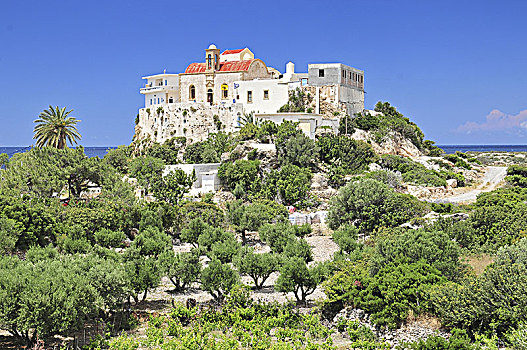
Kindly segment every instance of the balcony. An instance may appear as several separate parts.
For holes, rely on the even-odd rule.
[[[145,94],[155,92],[168,91],[175,90],[179,87],[178,86],[172,85],[156,85],[146,84],[145,87],[139,89],[141,94]]]

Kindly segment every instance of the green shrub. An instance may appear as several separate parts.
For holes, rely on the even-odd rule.
[[[108,247],[106,248],[115,247],[121,247],[124,245],[124,241],[127,237],[123,232],[119,231],[114,231],[107,229],[102,229],[94,233],[94,238],[96,243],[103,247]]]
[[[258,191],[260,187],[259,166],[261,161],[257,160],[239,160],[232,162],[222,163],[218,169],[218,176],[227,189],[234,190],[237,185],[241,184],[245,193],[254,193]]]
[[[199,259],[199,255],[193,252],[184,252],[176,254],[171,250],[169,250],[160,257],[160,263],[166,275],[174,285],[176,290],[179,291],[183,290],[191,285],[192,282],[198,282],[201,271],[201,263]]]
[[[423,261],[439,271],[446,277],[451,280],[458,280],[462,275],[464,267],[460,262],[460,253],[458,245],[450,240],[447,234],[440,231],[434,232],[429,232],[421,229],[417,230],[407,229],[394,229],[385,231],[377,237],[375,247],[375,253],[372,257],[371,262],[371,271],[374,275],[385,266],[404,262],[409,263],[415,263]]]
[[[298,207],[303,207],[305,205],[307,194],[310,189],[311,179],[312,175],[310,170],[306,168],[301,168],[295,165],[288,164],[284,166],[279,170],[273,170],[266,176],[262,182],[261,196],[270,200],[276,200],[285,205],[294,205]]]
[[[371,232],[381,227],[395,227],[423,213],[427,208],[413,196],[399,194],[395,192],[387,185],[373,179],[366,178],[351,182],[340,189],[338,194],[331,199],[328,215],[328,225],[334,230],[345,224],[352,224],[358,228],[360,232]]]
[[[209,292],[215,299],[220,300],[232,289],[239,280],[239,276],[237,272],[231,268],[229,264],[223,264],[218,260],[214,258],[202,272],[200,278],[203,290]]]
[[[294,257],[286,260],[280,270],[280,275],[277,280],[275,286],[276,290],[282,292],[293,292],[297,301],[306,304],[306,297],[314,292],[316,288],[325,278],[327,274],[326,265],[320,264],[314,266],[308,267],[306,263],[302,258]]]
[[[444,157],[444,158],[452,162],[457,167],[468,169],[470,170],[471,168],[470,164],[469,164],[462,158],[456,155],[452,154],[446,154],[442,156]]]
[[[527,239],[522,239],[518,244],[501,248],[498,252],[494,263],[488,266],[480,276],[469,277],[458,284],[450,283],[436,289],[432,294],[432,302],[436,312],[445,326],[465,329],[475,333],[496,332],[499,337],[520,324],[527,321],[527,298],[524,291],[527,286]]]
[[[265,282],[272,273],[278,270],[280,259],[278,255],[270,253],[255,254],[253,248],[247,247],[241,253],[235,260],[235,264],[240,274],[249,276],[253,279],[256,289],[260,289],[263,288]]]

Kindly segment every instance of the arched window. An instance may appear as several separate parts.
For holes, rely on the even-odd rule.
[[[212,89],[208,89],[207,96],[207,102],[211,104],[212,106],[213,100],[213,91]]]
[[[221,87],[221,91],[222,91],[221,93],[222,99],[227,99],[228,97],[228,85],[226,84],[222,84]]]
[[[208,54],[207,60],[208,68],[209,69],[213,68],[212,67],[212,58],[211,54]]]
[[[196,98],[195,86],[194,85],[190,85],[189,90],[189,100],[195,100]]]
[[[169,97],[169,103],[173,103],[173,97]]]

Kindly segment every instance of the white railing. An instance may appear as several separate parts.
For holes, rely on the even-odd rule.
[[[164,90],[175,90],[177,86],[170,85],[154,86],[150,86],[148,85],[140,89],[140,92],[142,92],[159,91]]]

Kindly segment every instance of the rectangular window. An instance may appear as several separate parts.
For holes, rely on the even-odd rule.
[[[166,79],[165,82],[165,86],[169,85],[168,84]]]
[[[319,77],[324,77],[324,69],[319,69]]]
[[[308,79],[306,78],[302,78],[301,81],[301,86],[307,86],[308,84]]]
[[[269,90],[264,90],[263,93],[263,98],[264,100],[268,100],[269,98]]]
[[[152,99],[150,99],[150,105],[152,105]]]
[[[252,103],[253,98],[252,97],[252,91],[247,91],[247,103]]]

